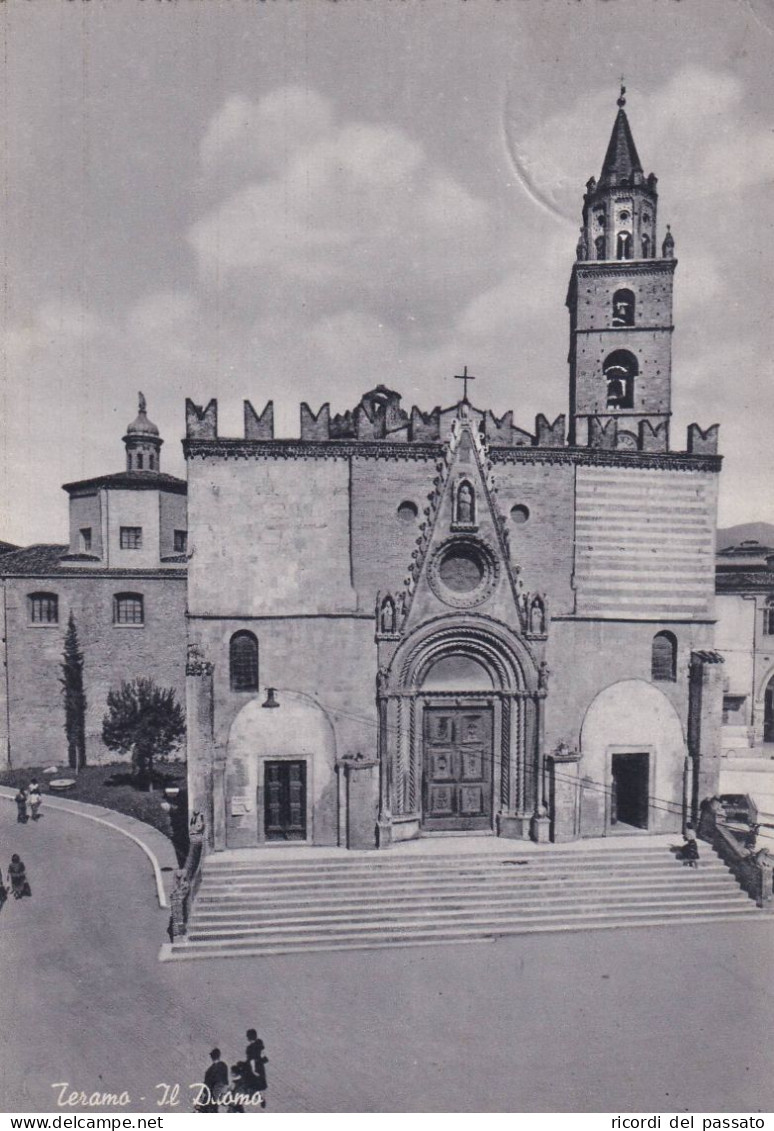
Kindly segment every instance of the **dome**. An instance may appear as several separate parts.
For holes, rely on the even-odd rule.
[[[146,411],[146,402],[143,394],[139,392],[139,408],[137,418],[127,426],[127,435],[147,435],[156,437],[159,436],[159,428],[147,418]]]

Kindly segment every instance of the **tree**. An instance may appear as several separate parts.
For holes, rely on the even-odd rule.
[[[73,613],[71,609],[65,635],[63,655],[61,683],[64,702],[65,718],[64,727],[67,739],[69,766],[77,772],[86,765],[85,734],[85,717],[87,702],[83,681],[84,658],[79,646],[78,635]]]
[[[138,678],[130,682],[123,682],[118,690],[110,690],[107,699],[107,711],[103,719],[102,738],[107,748],[124,754],[131,753],[133,771],[139,784],[152,786],[153,764],[155,758],[167,755],[178,745],[185,735],[185,715],[172,688],[159,688],[150,678]]]

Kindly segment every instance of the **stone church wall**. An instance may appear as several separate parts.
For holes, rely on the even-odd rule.
[[[254,460],[189,459],[188,511],[190,536],[189,603],[191,610],[224,616],[307,615],[353,611],[356,604],[350,576],[349,535],[349,469],[347,460],[265,458]]]
[[[58,576],[5,580],[7,607],[7,653],[10,715],[10,758],[12,766],[68,764],[60,677],[64,639],[70,608],[74,613],[80,646],[84,656],[84,678],[87,703],[86,731],[88,763],[120,760],[100,741],[108,691],[126,680],[147,676],[161,686],[174,688],[182,705],[185,701],[185,578],[65,577]],[[144,598],[145,622],[142,626],[116,626],[113,622],[113,594],[126,591],[141,593]],[[57,593],[59,600],[59,623],[55,625],[31,625],[29,619],[27,594],[39,591]]]

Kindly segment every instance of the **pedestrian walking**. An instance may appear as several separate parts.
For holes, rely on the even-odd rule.
[[[0,872],[0,911],[7,901],[8,897],[8,892],[6,887],[3,881],[2,875]]]
[[[36,779],[32,779],[27,790],[27,804],[30,818],[35,822],[39,819],[42,802],[42,797],[39,784]]]
[[[13,854],[8,870],[8,880],[14,897],[17,901],[25,896],[31,896],[31,889],[27,878],[25,865],[18,854]]]
[[[27,795],[24,789],[20,787],[16,794],[14,799],[17,807],[17,823],[27,823],[28,818],[27,803]]]
[[[218,1113],[221,1097],[228,1091],[229,1079],[228,1067],[221,1057],[221,1052],[219,1048],[213,1048],[210,1053],[211,1062],[204,1074],[203,1087],[199,1095],[194,1109],[198,1112]]]
[[[268,1057],[264,1056],[264,1042],[257,1037],[256,1029],[249,1029],[246,1034],[248,1043],[246,1050],[246,1074],[243,1082],[244,1090],[253,1096],[261,1095],[260,1108],[266,1108],[266,1099],[265,1095],[267,1084],[265,1066],[268,1062]]]

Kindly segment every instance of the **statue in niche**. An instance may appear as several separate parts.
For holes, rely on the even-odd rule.
[[[542,661],[538,668],[538,690],[547,690],[550,670],[546,661]]]
[[[457,496],[457,522],[461,524],[472,524],[474,521],[474,502],[473,489],[467,482],[463,482],[459,488]]]
[[[389,679],[388,670],[386,667],[381,667],[377,673],[377,695],[380,697],[386,696],[387,692]]]
[[[545,615],[542,603],[538,598],[531,604],[530,615],[530,631],[532,634],[541,635],[545,633]]]
[[[388,595],[383,601],[381,606],[380,629],[382,634],[394,634],[396,630],[396,608],[393,599]]]

